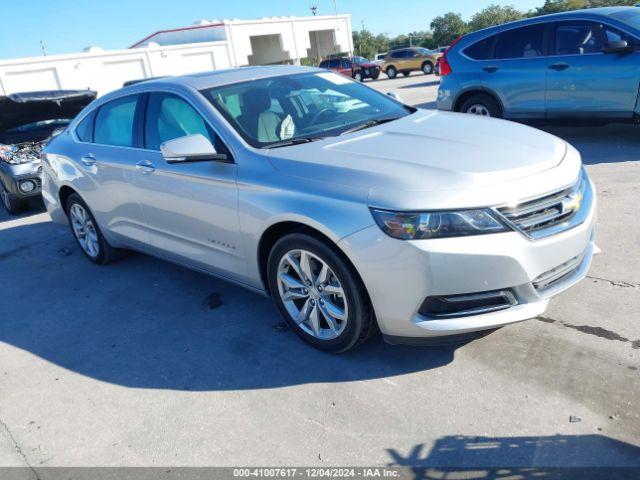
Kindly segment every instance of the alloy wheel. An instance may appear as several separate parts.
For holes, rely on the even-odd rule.
[[[291,319],[306,333],[319,340],[331,340],[337,338],[344,331],[348,321],[348,303],[345,292],[339,279],[327,263],[318,256],[306,250],[296,249],[288,252],[280,259],[277,272],[277,282],[280,298]]]
[[[92,258],[98,257],[100,250],[100,246],[96,229],[90,216],[83,206],[75,202],[71,207],[70,212],[71,225],[75,236],[84,252]]]
[[[491,117],[491,115],[488,109],[485,105],[479,104],[474,104],[467,109],[467,113],[470,114],[487,117]]]

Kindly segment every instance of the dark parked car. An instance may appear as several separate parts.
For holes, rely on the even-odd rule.
[[[18,214],[27,207],[29,199],[39,197],[41,193],[41,168],[40,152],[51,136],[58,131],[64,129],[81,110],[96,98],[96,93],[91,91],[65,91],[23,92],[0,97],[0,197],[5,208],[11,214]]]
[[[319,67],[335,71],[342,74],[353,78],[358,81],[364,81],[366,78],[370,78],[374,80],[378,78],[380,74],[380,66],[363,57],[354,56],[352,57],[348,57],[324,60],[320,63]]]
[[[512,119],[553,121],[558,120],[584,120],[601,122],[637,121],[639,117],[640,50],[640,7],[609,7],[560,13],[511,23],[472,33],[459,39],[441,58],[439,66],[441,78],[437,104],[439,109]]]

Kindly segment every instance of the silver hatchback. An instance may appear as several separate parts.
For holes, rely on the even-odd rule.
[[[379,328],[388,341],[396,343],[484,330],[531,318],[543,312],[549,298],[584,278],[594,252],[595,194],[576,150],[558,138],[524,126],[498,120],[415,109],[341,75],[317,69],[278,66],[240,69],[141,82],[104,96],[87,107],[66,130],[46,147],[43,158],[43,198],[54,221],[67,222],[87,259],[104,265],[124,249],[139,250],[231,281],[257,292],[272,296],[281,314],[301,338],[318,348],[339,352],[355,347]]]

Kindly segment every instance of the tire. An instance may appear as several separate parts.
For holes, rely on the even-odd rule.
[[[465,113],[472,114],[480,116],[496,118],[502,118],[502,112],[499,104],[493,97],[487,94],[480,93],[478,94],[474,94],[463,103],[460,108],[460,112]]]
[[[401,73],[406,77],[408,77],[409,76],[411,72],[407,71],[405,71]]]
[[[363,342],[376,331],[372,308],[365,288],[353,266],[332,246],[312,236],[302,233],[293,233],[278,240],[270,252],[267,271],[269,288],[273,299],[280,314],[302,340],[320,350],[336,353],[346,352]],[[308,279],[304,272],[311,273],[311,281],[305,284],[301,277]],[[322,271],[329,272],[322,279]],[[296,321],[296,316],[302,320]],[[294,263],[287,259],[292,258]]]
[[[426,75],[429,75],[434,73],[434,66],[431,62],[427,61],[423,63],[421,68],[422,72]]]
[[[0,195],[3,206],[10,215],[18,215],[26,210],[27,205],[27,201],[23,199],[18,198],[8,192],[1,186],[0,187],[1,190]]]
[[[391,66],[389,66],[385,72],[388,78],[390,79],[394,79],[397,77],[397,73],[398,73],[395,67]]]
[[[380,70],[378,69],[377,69],[372,72],[371,77],[372,80],[377,80],[379,78],[380,74]]]
[[[96,264],[103,265],[109,263],[118,257],[121,252],[117,249],[113,248],[105,239],[94,217],[89,208],[79,195],[74,193],[69,196],[66,206],[66,210],[73,236],[84,255],[92,262]],[[79,222],[79,216],[81,210],[86,214],[84,223]],[[84,237],[80,236],[79,230],[84,230]],[[90,242],[94,247],[87,247]]]
[[[363,74],[360,72],[356,72],[354,75],[354,79],[358,82],[362,82],[364,77],[363,78]]]

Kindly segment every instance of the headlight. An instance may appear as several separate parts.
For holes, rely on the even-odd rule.
[[[498,220],[490,210],[483,209],[455,211],[409,212],[396,212],[372,209],[372,213],[376,222],[385,233],[394,238],[405,240],[414,240],[479,235],[509,231],[507,227]]]

